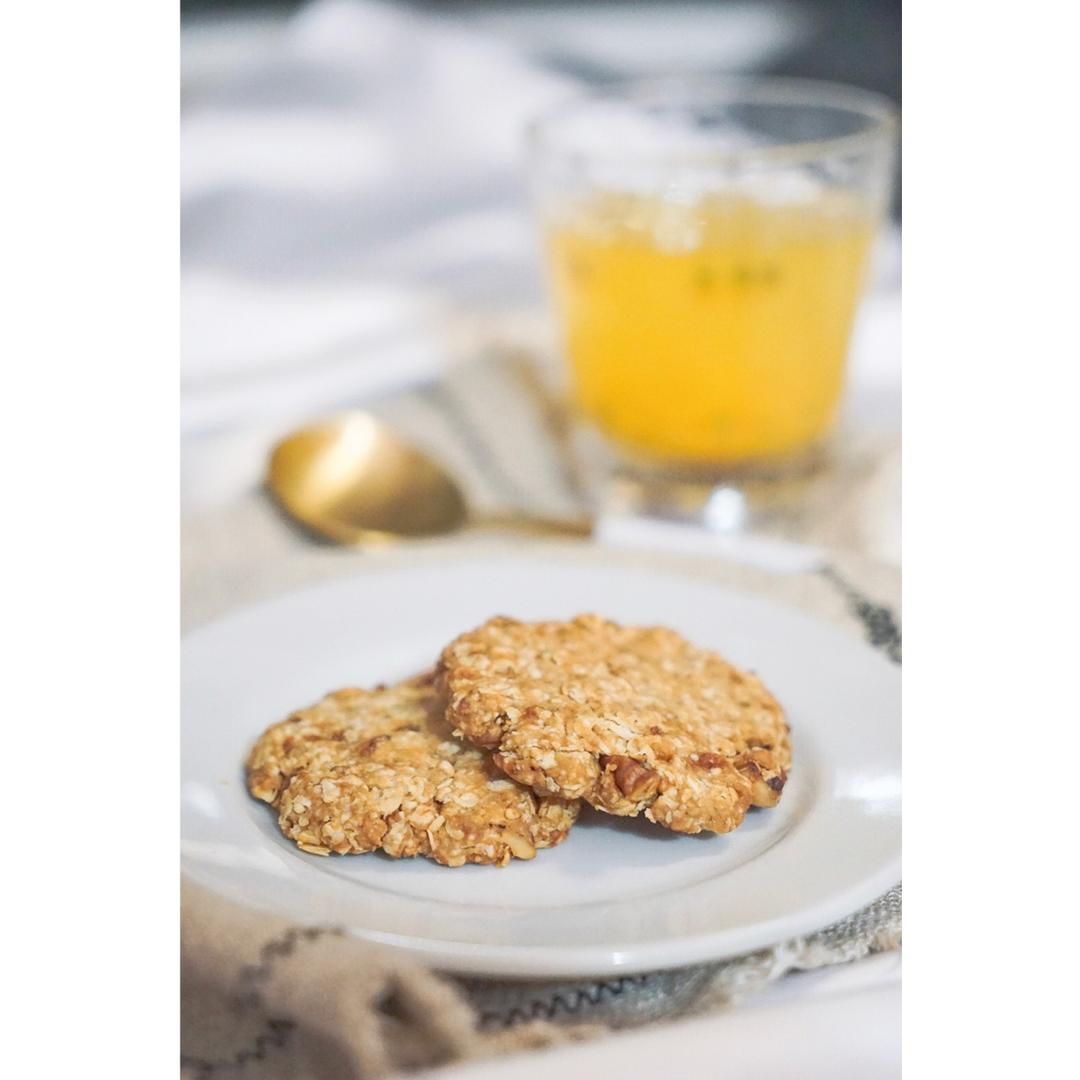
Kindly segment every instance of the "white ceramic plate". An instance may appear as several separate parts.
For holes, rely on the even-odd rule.
[[[588,976],[680,966],[731,955],[825,926],[880,895],[900,878],[900,694],[898,669],[856,638],[769,601],[676,574],[524,556],[505,556],[370,573],[285,596],[204,627],[185,640],[183,655],[182,845],[184,869],[193,879],[238,902],[306,922],[330,922],[443,969],[510,976]],[[528,618],[566,617],[586,609],[634,623],[662,622],[760,674],[786,707],[793,730],[794,768],[779,808],[753,812],[731,835],[678,836],[642,820],[619,819],[586,811],[563,845],[507,867],[444,868],[424,859],[394,861],[381,855],[320,858],[301,853],[278,833],[272,811],[246,794],[241,767],[251,743],[266,726],[331,689],[403,678],[431,663],[450,638],[496,613]]]

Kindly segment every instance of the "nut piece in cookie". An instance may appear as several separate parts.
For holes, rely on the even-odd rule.
[[[322,855],[383,851],[395,858],[422,855],[450,867],[473,863],[505,865],[513,858],[527,859],[564,839],[578,813],[578,803],[551,796],[540,796],[508,779],[493,763],[489,754],[455,739],[444,717],[444,701],[428,675],[382,690],[342,689],[268,729],[252,748],[246,767],[250,793],[277,808],[280,830],[306,852]]]
[[[767,807],[778,803],[791,761],[789,730],[780,706],[756,676],[734,667],[717,654],[695,647],[671,629],[624,627],[594,615],[582,615],[570,621],[529,623],[498,617],[456,639],[442,652],[437,679],[447,695],[447,719],[466,739],[493,750],[495,762],[510,776],[542,794],[583,799],[600,810],[628,817],[640,814],[677,832],[728,832],[739,825],[751,805]]]

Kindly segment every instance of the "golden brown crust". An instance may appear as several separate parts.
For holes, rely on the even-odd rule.
[[[717,654],[696,648],[671,629],[624,627],[591,614],[565,622],[524,623],[504,618],[493,619],[448,645],[441,656],[438,678],[447,695],[448,719],[467,739],[494,750],[494,761],[510,776],[540,793],[583,799],[600,810],[629,817],[644,812],[648,818],[678,832],[728,832],[739,825],[750,805],[773,806],[779,799],[791,761],[788,729],[780,706],[756,676],[738,670]]]
[[[253,747],[246,766],[250,793],[276,807],[282,832],[310,854],[359,853],[381,849],[393,857],[423,855],[450,867],[468,862],[505,865],[512,858],[531,858],[537,850],[561,842],[577,815],[578,803],[539,796],[507,779],[493,764],[489,754],[456,740],[444,718],[444,701],[428,676],[379,690],[342,689],[268,729]]]

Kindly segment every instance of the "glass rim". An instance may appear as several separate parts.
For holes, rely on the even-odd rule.
[[[525,129],[526,146],[531,154],[563,156],[594,162],[620,162],[665,161],[673,164],[712,165],[744,163],[787,164],[817,159],[887,141],[891,142],[899,126],[899,108],[884,94],[841,83],[820,80],[771,76],[732,76],[728,77],[664,77],[610,81],[567,97],[534,118]],[[837,136],[734,149],[672,150],[628,152],[559,148],[552,141],[555,128],[587,107],[605,102],[633,104],[678,104],[681,99],[691,106],[695,101],[710,104],[754,104],[802,107],[828,107],[867,117],[873,124],[865,130]]]

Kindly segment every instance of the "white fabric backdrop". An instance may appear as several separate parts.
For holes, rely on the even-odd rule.
[[[526,202],[521,135],[526,119],[576,89],[571,79],[543,69],[527,55],[576,48],[615,54],[632,71],[657,50],[671,66],[700,62],[702,36],[724,41],[711,52],[731,70],[752,66],[801,34],[799,9],[789,4],[664,7],[665,17],[627,20],[620,7],[565,13],[549,7],[479,21],[481,26],[426,17],[373,0],[316,0],[289,20],[196,26],[185,31],[182,135],[183,365],[184,431],[198,436],[294,415],[302,405],[314,411],[433,376],[447,361],[453,329],[472,312],[536,311],[542,306],[538,254]],[[898,423],[898,243],[890,238],[883,249],[877,292],[866,305],[853,348],[853,409],[876,425]]]

